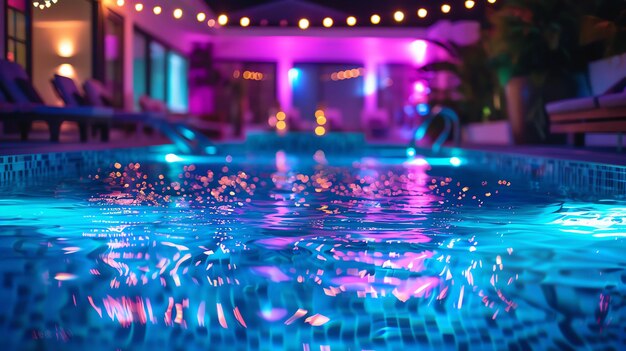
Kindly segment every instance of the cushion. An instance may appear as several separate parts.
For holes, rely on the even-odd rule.
[[[52,83],[55,89],[67,107],[74,107],[84,105],[84,100],[79,91],[73,79],[55,74],[53,80],[52,78]]]
[[[30,101],[29,96],[20,85],[25,85],[25,82],[28,82],[28,76],[20,65],[6,60],[0,60],[0,86],[8,100],[15,103],[28,103],[34,101]],[[22,83],[18,84],[18,80],[22,81]],[[32,91],[30,91],[30,92],[32,96]],[[38,94],[34,95],[38,97]]]
[[[39,104],[44,104],[43,100],[39,94],[35,89],[32,84],[28,79],[18,78],[15,81],[24,94],[28,98],[28,102]]]
[[[583,98],[578,98],[562,100],[557,101],[546,104],[546,111],[550,114],[572,112],[588,110],[593,109],[597,107],[597,102],[595,97],[581,97]]]
[[[85,92],[85,103],[90,106],[105,107],[112,107],[112,99],[110,95],[106,90],[104,86],[98,81],[93,79],[89,79],[83,84],[83,88]]]
[[[607,108],[622,107],[626,107],[626,90],[621,92],[612,94],[609,94],[598,97],[598,103],[600,107]]]
[[[608,89],[604,93],[603,95],[614,94],[626,91],[626,76],[619,81],[614,84]]]

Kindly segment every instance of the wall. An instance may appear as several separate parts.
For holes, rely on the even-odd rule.
[[[278,97],[281,107],[289,111],[293,106],[293,91],[289,78],[289,70],[297,63],[325,62],[330,63],[359,63],[363,65],[367,73],[364,80],[367,87],[376,84],[377,70],[380,65],[386,63],[395,63],[408,64],[419,67],[431,61],[445,58],[449,55],[441,48],[428,42],[424,39],[436,39],[440,41],[451,41],[461,45],[475,43],[479,38],[479,26],[478,22],[464,21],[455,22],[441,21],[427,29],[357,28],[314,28],[303,31],[296,28],[287,29],[283,28],[272,29],[258,28],[225,28],[219,31],[210,39],[214,44],[215,59],[247,61],[261,61],[276,62],[278,67],[277,78]],[[367,92],[363,104],[366,112],[374,112],[377,107],[377,88],[363,87]]]
[[[5,57],[5,49],[6,45],[5,40],[5,4],[6,0],[0,0],[0,59],[4,59]]]
[[[55,5],[44,10],[33,9],[33,43],[32,47],[33,61],[32,77],[34,86],[39,92],[46,103],[54,105],[63,105],[51,86],[50,80],[55,73],[70,76],[78,81],[82,81],[90,77],[92,73],[92,50],[91,39],[92,17],[92,3],[88,0],[75,0],[73,1],[60,1]]]
[[[126,109],[132,109],[134,104],[133,91],[133,36],[134,28],[137,27],[162,42],[169,47],[185,55],[190,53],[193,43],[197,41],[208,41],[210,30],[206,23],[199,23],[195,17],[198,12],[205,12],[208,18],[212,15],[203,0],[190,0],[183,2],[178,1],[170,3],[157,0],[151,0],[141,1],[145,8],[140,12],[136,11],[133,4],[128,0],[124,6],[118,6],[115,0],[101,0],[107,10],[112,11],[124,18],[124,105]],[[174,19],[172,15],[173,11],[177,6],[183,10],[183,17],[179,20]],[[152,10],[156,4],[161,6],[163,12],[159,15],[155,15]]]

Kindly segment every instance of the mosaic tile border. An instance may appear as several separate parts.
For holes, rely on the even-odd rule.
[[[487,151],[448,149],[445,151],[450,155],[461,155],[472,162],[480,164],[493,171],[504,172],[525,178],[532,182],[539,182],[551,184],[560,191],[566,193],[605,195],[611,195],[611,197],[626,198],[626,166],[614,165],[554,158],[547,156],[535,156]]]
[[[147,147],[140,148],[118,149],[69,152],[60,152],[50,153],[0,156],[0,185],[23,183],[43,178],[49,178],[75,174],[78,175],[83,174],[87,170],[96,168],[107,164],[114,159],[120,162],[129,162],[145,155]]]
[[[532,156],[520,154],[458,149],[444,149],[444,155],[464,157],[471,163],[483,166],[487,170],[512,174],[536,182],[548,183],[563,192],[586,193],[622,198],[626,198],[626,166],[613,165],[552,158],[548,156]],[[43,178],[77,174],[83,174],[87,170],[106,165],[113,159],[122,162],[129,162],[144,158],[149,147],[138,148],[69,152],[0,156],[0,185],[23,183]],[[344,153],[367,154],[367,150],[377,150],[376,146],[368,148],[362,135],[356,134],[347,134],[340,137],[320,138],[310,135],[295,133],[282,137],[254,135],[247,140],[243,149],[247,152],[274,151],[281,149],[300,152],[310,152],[319,149],[335,153]],[[234,145],[225,146],[224,150],[235,151]],[[397,148],[398,152],[404,153],[404,148]],[[320,139],[325,143],[319,144]]]

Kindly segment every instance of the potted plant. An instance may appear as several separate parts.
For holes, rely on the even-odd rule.
[[[504,89],[507,113],[515,143],[520,144],[546,141],[548,128],[544,108],[544,102],[576,95],[576,85],[572,73],[584,71],[584,65],[579,62],[580,56],[576,55],[579,45],[578,37],[580,20],[580,10],[575,0],[510,0],[489,16],[491,25],[487,42],[487,49],[501,85]]]

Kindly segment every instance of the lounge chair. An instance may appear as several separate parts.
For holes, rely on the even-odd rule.
[[[574,144],[578,146],[584,146],[584,133],[605,132],[611,133],[614,132],[626,132],[626,77],[615,84],[602,95],[563,100],[550,103],[546,105],[546,110],[549,116],[550,122],[550,129],[552,133],[566,133],[574,136]]]
[[[44,121],[48,124],[51,142],[59,142],[61,125],[65,121],[76,122],[79,126],[81,142],[87,141],[88,135],[87,131],[90,126],[96,124],[104,125],[108,124],[112,115],[111,111],[81,106],[69,108],[62,108],[45,105],[39,94],[33,86],[27,74],[20,65],[6,60],[0,60],[0,87],[5,97],[8,101],[9,111],[0,113],[0,120],[17,122],[20,126],[21,140],[27,140],[33,121]],[[101,137],[103,141],[108,141],[108,133],[103,131]]]
[[[113,125],[120,125],[137,124],[137,130],[141,130],[145,126],[150,127],[160,132],[172,141],[182,153],[207,153],[211,154],[215,153],[215,145],[199,131],[192,126],[180,122],[170,121],[168,116],[161,102],[157,108],[153,99],[150,109],[139,113],[116,110],[113,119]],[[90,79],[84,82],[83,86],[85,93],[84,99],[87,104],[94,107],[111,106],[111,98],[104,86],[97,80]]]

